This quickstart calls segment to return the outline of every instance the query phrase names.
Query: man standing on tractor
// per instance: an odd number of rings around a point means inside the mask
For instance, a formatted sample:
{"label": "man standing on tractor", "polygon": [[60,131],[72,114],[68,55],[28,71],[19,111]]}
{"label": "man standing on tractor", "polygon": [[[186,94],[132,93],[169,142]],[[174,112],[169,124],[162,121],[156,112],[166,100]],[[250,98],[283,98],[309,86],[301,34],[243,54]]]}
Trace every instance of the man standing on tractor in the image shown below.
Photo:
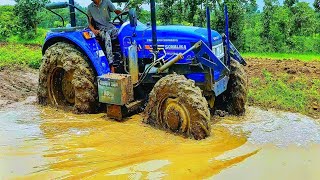
{"label": "man standing on tractor", "polygon": [[[116,10],[115,6],[113,4],[110,0],[91,0],[93,1],[88,7],[88,11],[87,13],[89,17],[89,27],[92,32],[97,36],[101,37],[105,42],[105,45],[107,57],[109,61],[109,64],[112,64],[113,62],[112,45],[111,40],[113,40],[117,38],[118,34],[118,29],[110,22],[111,18],[111,16],[110,12],[115,12],[116,14],[120,14],[121,12],[120,10]],[[95,22],[95,26],[94,27],[93,21]]]}

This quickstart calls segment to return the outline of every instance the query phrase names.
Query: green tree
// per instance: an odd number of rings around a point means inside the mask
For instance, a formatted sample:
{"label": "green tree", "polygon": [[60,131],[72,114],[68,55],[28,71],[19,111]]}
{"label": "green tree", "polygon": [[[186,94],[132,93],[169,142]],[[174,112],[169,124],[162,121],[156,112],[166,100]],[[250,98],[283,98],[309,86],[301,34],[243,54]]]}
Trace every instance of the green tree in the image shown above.
{"label": "green tree", "polygon": [[141,7],[143,3],[146,3],[150,1],[146,0],[130,0],[129,7],[127,8],[135,8],[138,14],[141,12],[142,8]]}
{"label": "green tree", "polygon": [[[38,25],[40,27],[45,28],[49,28],[53,27],[62,26],[62,23],[61,18],[49,11],[44,8],[42,8],[38,13],[37,17],[38,17],[40,21]],[[76,10],[75,12],[76,14],[76,22],[77,26],[86,26],[88,25],[87,18],[84,14]],[[65,8],[61,9],[56,9],[52,11],[54,11],[61,15],[64,19],[65,21],[65,25],[68,24],[70,24],[70,13],[69,8]],[[75,2],[75,6],[82,10],[82,11],[87,12],[87,8],[85,7],[80,6],[77,2]]]}
{"label": "green tree", "polygon": [[237,0],[230,0],[226,1],[228,7],[229,13],[229,24],[230,28],[229,30],[230,34],[230,38],[235,44],[239,49],[243,49],[243,38],[244,20],[244,16],[245,12],[241,3],[243,3],[241,1]]}
{"label": "green tree", "polygon": [[274,9],[273,13],[271,16],[270,26],[269,37],[268,37],[271,48],[269,51],[276,52],[288,52],[289,50],[288,44],[290,43],[290,36],[291,29],[293,25],[293,22],[291,10],[287,7],[283,6],[276,6]]}
{"label": "green tree", "polygon": [[263,8],[262,22],[263,26],[261,34],[262,43],[265,49],[265,50],[270,51],[272,48],[272,42],[269,37],[271,37],[272,36],[270,32],[270,26],[274,12],[278,3],[278,1],[276,0],[264,0],[264,4],[265,4]]}
{"label": "green tree", "polygon": [[294,35],[307,36],[312,36],[315,32],[316,28],[315,24],[317,23],[315,11],[309,6],[309,4],[305,2],[300,2],[293,6],[292,8],[292,12],[295,14],[292,16],[294,23]]}
{"label": "green tree", "polygon": [[28,39],[35,37],[35,36],[37,32],[37,25],[39,24],[40,20],[40,19],[37,15],[38,13],[44,5],[49,0],[15,0],[16,4],[14,10],[18,18],[18,24],[20,31],[20,35],[25,38]]}
{"label": "green tree", "polygon": [[[315,0],[313,4],[314,7],[317,14],[317,22],[316,27],[320,27],[320,0]],[[317,28],[316,31],[317,34],[320,34],[320,28]],[[320,45],[319,46],[320,48]]]}
{"label": "green tree", "polygon": [[180,24],[181,23],[182,23],[184,15],[184,9],[183,11],[184,7],[183,2],[182,0],[178,0],[173,8],[174,14],[173,13],[174,22],[176,22]]}
{"label": "green tree", "polygon": [[256,0],[250,0],[250,1],[244,4],[245,10],[247,15],[255,14],[257,12],[258,8],[258,6]]}
{"label": "green tree", "polygon": [[9,37],[16,31],[17,27],[17,19],[13,12],[13,6],[0,6],[0,41],[4,41]]}
{"label": "green tree", "polygon": [[174,5],[175,1],[173,0],[163,0],[158,2],[158,19],[164,24],[171,24],[173,23],[174,13]]}
{"label": "green tree", "polygon": [[297,0],[284,0],[284,5],[288,7],[291,7],[299,1]]}
{"label": "green tree", "polygon": [[225,24],[224,20],[223,5],[221,1],[222,0],[216,0],[212,2],[211,7],[211,8],[213,11],[211,18],[211,28],[216,30],[220,32],[224,32],[224,28]]}
{"label": "green tree", "polygon": [[152,21],[150,19],[151,15],[149,11],[145,10],[142,9],[138,15],[139,22],[140,20],[142,23],[146,23]]}
{"label": "green tree", "polygon": [[196,0],[184,0],[184,6],[186,9],[185,14],[186,12],[186,17],[187,21],[193,24],[194,26],[194,17],[196,13],[198,8],[197,5],[198,1]]}
{"label": "green tree", "polygon": [[262,44],[260,35],[262,32],[262,14],[260,13],[247,13],[245,17],[245,24],[243,32],[244,36],[244,48],[243,50],[247,52],[259,52],[263,51],[262,47],[261,43]]}
{"label": "green tree", "polygon": [[320,12],[320,0],[314,0],[314,1],[313,5],[316,11]]}
{"label": "green tree", "polygon": [[[252,8],[247,7],[254,7],[256,3],[255,0],[251,1],[243,0],[225,0],[224,2],[227,6],[228,8],[229,20],[229,30],[230,40],[239,48],[237,49],[243,50],[244,46],[244,36],[243,31],[244,33],[245,19],[245,15],[247,10]],[[224,11],[223,7],[220,1],[215,1],[212,5],[214,8],[214,14],[212,22],[213,22],[213,29],[215,29],[219,31],[220,32],[224,32],[224,28],[225,24],[224,20],[225,20],[223,11]],[[252,9],[251,13],[252,12],[254,8],[253,8]]]}

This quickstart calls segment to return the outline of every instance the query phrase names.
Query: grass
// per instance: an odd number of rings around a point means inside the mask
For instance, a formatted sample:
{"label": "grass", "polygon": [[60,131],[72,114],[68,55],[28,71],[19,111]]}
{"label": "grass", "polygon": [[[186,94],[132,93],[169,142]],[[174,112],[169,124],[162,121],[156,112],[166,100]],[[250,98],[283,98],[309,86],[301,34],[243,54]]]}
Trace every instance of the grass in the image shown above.
{"label": "grass", "polygon": [[293,60],[297,59],[305,62],[316,61],[320,61],[320,54],[301,54],[277,53],[240,53],[242,54],[244,58],[262,58],[269,59],[286,60]]}
{"label": "grass", "polygon": [[17,35],[11,36],[6,40],[7,42],[12,43],[22,44],[37,45],[42,45],[44,42],[46,34],[48,30],[39,28],[37,30],[37,34],[35,38],[31,39],[23,39]]}
{"label": "grass", "polygon": [[0,44],[0,67],[17,65],[15,66],[28,66],[32,68],[39,68],[41,60],[42,55],[40,47],[26,46],[19,44],[7,43],[9,44]]}
{"label": "grass", "polygon": [[251,77],[251,85],[248,96],[249,104],[253,105],[257,105],[265,107],[271,107],[295,112],[299,112],[304,114],[320,116],[313,108],[315,107],[319,108],[320,102],[320,79],[310,79],[303,75],[298,77],[290,78],[288,74],[281,74],[276,76],[265,70],[263,70],[263,78]]}

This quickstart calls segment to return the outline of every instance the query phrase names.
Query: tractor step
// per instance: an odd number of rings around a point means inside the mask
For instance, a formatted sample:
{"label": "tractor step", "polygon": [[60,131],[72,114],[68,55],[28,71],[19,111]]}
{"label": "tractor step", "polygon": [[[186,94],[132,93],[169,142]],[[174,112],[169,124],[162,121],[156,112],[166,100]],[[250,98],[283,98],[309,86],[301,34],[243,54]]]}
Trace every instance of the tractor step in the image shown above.
{"label": "tractor step", "polygon": [[127,117],[133,114],[134,113],[138,113],[142,111],[142,108],[145,102],[145,100],[138,100],[122,106],[118,105],[108,105],[107,108],[107,117],[113,119],[114,119],[117,121],[122,121]]}

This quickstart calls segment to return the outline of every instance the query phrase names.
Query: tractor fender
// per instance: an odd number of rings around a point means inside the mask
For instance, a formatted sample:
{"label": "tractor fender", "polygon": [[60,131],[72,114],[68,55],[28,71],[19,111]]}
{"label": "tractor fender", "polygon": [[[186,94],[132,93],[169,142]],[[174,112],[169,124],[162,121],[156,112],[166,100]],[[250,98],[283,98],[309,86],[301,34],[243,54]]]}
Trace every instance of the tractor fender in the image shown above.
{"label": "tractor fender", "polygon": [[92,68],[95,72],[97,76],[100,76],[111,72],[108,61],[99,44],[94,38],[88,39],[84,39],[82,35],[82,32],[76,31],[77,32],[55,33],[51,33],[49,32],[46,37],[45,42],[42,48],[42,54],[44,54],[47,49],[52,45],[58,42],[65,42],[73,45],[84,55],[88,58],[89,62],[88,62]]}

